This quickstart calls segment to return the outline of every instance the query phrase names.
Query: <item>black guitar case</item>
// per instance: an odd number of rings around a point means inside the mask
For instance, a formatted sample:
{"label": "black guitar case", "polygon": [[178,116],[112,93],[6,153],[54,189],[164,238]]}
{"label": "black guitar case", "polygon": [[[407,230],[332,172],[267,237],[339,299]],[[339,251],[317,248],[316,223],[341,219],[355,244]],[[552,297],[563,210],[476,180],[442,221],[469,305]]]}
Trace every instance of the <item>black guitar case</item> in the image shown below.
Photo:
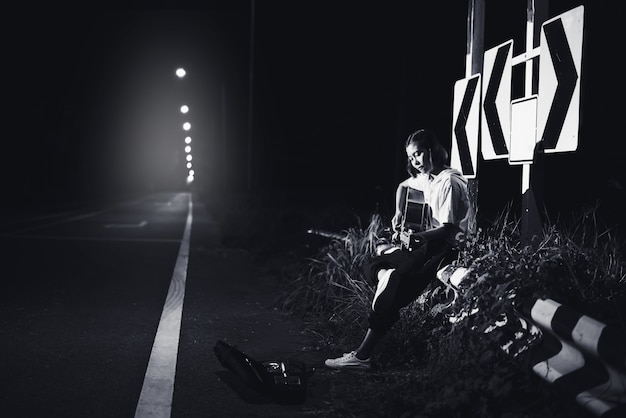
{"label": "black guitar case", "polygon": [[306,399],[308,378],[313,374],[314,369],[306,367],[303,361],[295,360],[258,361],[232,346],[222,341],[218,341],[214,348],[215,354],[221,364],[236,375],[248,386],[262,394],[270,397],[275,401],[282,404],[296,404],[303,403]]}

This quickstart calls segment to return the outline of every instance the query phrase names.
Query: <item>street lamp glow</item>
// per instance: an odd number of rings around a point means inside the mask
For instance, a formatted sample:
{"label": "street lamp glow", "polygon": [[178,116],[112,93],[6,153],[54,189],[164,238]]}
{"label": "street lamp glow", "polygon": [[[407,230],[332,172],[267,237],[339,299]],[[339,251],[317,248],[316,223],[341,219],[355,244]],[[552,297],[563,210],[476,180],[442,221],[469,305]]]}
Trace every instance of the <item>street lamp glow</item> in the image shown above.
{"label": "street lamp glow", "polygon": [[183,69],[185,68],[178,68],[176,71],[176,75],[181,79],[185,77],[186,73],[187,72]]}
{"label": "street lamp glow", "polygon": [[183,129],[186,131],[189,131],[191,128],[191,124],[189,122],[185,122],[183,125]]}
{"label": "street lamp glow", "polygon": [[191,148],[188,144],[185,148],[185,152],[188,153],[192,152],[191,151]]}
{"label": "street lamp glow", "polygon": [[193,139],[189,136],[188,135],[185,139],[185,143],[188,144],[190,144],[192,140]]}
{"label": "street lamp glow", "polygon": [[182,105],[180,109],[181,113],[185,114],[189,112],[189,107],[186,105]]}

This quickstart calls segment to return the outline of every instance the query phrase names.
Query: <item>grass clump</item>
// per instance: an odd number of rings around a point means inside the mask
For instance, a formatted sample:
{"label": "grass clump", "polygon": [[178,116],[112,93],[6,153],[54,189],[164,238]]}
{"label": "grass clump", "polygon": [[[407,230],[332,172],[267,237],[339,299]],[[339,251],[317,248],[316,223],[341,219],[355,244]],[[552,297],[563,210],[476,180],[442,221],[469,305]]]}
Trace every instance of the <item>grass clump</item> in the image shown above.
{"label": "grass clump", "polygon": [[463,284],[461,295],[466,310],[473,304],[482,310],[489,309],[496,318],[496,310],[502,310],[505,305],[515,308],[536,298],[551,298],[571,308],[596,319],[626,329],[626,264],[623,251],[623,242],[601,223],[594,209],[587,209],[579,213],[573,213],[570,221],[546,225],[542,235],[532,246],[520,244],[520,222],[507,207],[487,230],[479,229],[477,234],[467,242],[461,253],[458,264],[470,269],[470,279]]}
{"label": "grass clump", "polygon": [[282,308],[298,315],[305,316],[309,321],[319,324],[328,337],[338,332],[342,343],[347,339],[353,338],[365,330],[364,320],[367,316],[375,288],[374,283],[368,283],[363,274],[363,267],[375,253],[376,245],[384,231],[380,216],[373,215],[368,226],[364,229],[360,227],[352,227],[340,232],[340,238],[334,238],[315,255],[307,258],[296,268],[295,278],[290,280],[288,290],[281,298]]}

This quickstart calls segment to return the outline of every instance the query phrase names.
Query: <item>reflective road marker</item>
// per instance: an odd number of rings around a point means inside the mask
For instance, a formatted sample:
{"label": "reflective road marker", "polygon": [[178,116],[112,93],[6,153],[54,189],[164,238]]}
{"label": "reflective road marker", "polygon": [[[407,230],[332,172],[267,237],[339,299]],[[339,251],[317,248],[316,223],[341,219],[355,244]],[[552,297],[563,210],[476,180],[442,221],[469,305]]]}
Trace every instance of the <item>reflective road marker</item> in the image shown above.
{"label": "reflective road marker", "polygon": [[136,418],[153,417],[169,418],[171,413],[176,366],[181,324],[183,304],[189,254],[190,237],[192,221],[192,203],[191,194],[189,194],[189,203],[187,220],[178,256],[159,324],[153,345],[135,415]]}

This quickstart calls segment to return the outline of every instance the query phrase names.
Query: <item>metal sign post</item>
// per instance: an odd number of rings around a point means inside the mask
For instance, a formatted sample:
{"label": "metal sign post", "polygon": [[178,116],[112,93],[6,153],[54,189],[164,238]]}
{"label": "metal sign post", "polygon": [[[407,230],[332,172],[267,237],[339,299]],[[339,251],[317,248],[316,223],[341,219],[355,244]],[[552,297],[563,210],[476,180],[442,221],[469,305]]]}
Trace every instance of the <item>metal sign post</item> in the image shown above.
{"label": "metal sign post", "polygon": [[[485,0],[469,0],[468,9],[467,32],[466,66],[465,76],[470,79],[473,75],[482,73],[483,65],[484,41],[484,20]],[[470,202],[470,213],[468,229],[471,234],[475,233],[477,229],[477,222],[476,217],[478,205],[478,179],[472,178],[468,180],[468,190]],[[479,92],[481,88],[480,82],[477,87]],[[480,122],[478,120],[476,128],[479,130],[478,126]],[[476,140],[480,140],[477,133]]]}
{"label": "metal sign post", "polygon": [[[536,155],[543,152],[536,147],[530,146],[533,150],[533,155],[530,161],[522,164],[522,183],[521,187],[522,199],[522,209],[521,218],[522,222],[521,237],[522,244],[529,245],[541,235],[543,221],[538,207],[543,205],[543,200],[541,184],[543,180],[543,172],[537,172],[535,176],[531,176],[531,167]],[[547,17],[548,0],[539,0],[536,5],[534,0],[527,0],[526,50],[525,93],[525,98],[530,99],[537,90],[538,84],[538,75],[535,69],[535,54],[530,53],[539,45],[538,32],[541,24]],[[537,100],[532,99],[524,103],[528,109],[523,113],[530,115],[531,121],[526,118],[521,118],[527,123],[532,123],[533,130],[526,133],[526,143],[536,144],[536,116]],[[543,157],[539,155],[539,160]]]}

